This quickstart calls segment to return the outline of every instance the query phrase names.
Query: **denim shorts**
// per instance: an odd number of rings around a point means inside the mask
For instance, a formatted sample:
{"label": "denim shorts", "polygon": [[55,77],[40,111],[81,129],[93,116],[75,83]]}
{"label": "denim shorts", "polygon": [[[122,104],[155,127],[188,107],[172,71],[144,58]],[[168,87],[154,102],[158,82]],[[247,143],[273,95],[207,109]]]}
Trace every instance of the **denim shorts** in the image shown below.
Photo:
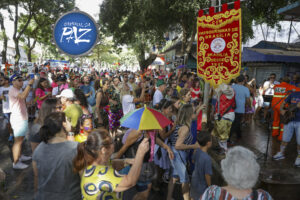
{"label": "denim shorts", "polygon": [[296,135],[296,140],[298,145],[300,145],[300,122],[298,121],[292,121],[288,123],[289,124],[284,125],[284,129],[282,141],[286,142],[290,142],[292,138],[294,131]]}
{"label": "denim shorts", "polygon": [[185,183],[189,182],[189,177],[188,175],[186,163],[187,163],[187,152],[180,150],[176,150],[175,147],[171,146],[171,148],[174,154],[174,158],[175,159],[171,160],[172,172],[172,177],[177,178],[179,178],[179,182],[181,183]]}
{"label": "denim shorts", "polygon": [[270,102],[263,102],[263,107],[269,107],[270,106]]}
{"label": "denim shorts", "polygon": [[14,137],[18,137],[25,136],[28,130],[28,120],[19,120],[21,121],[11,123],[11,126],[13,130],[13,133]]}

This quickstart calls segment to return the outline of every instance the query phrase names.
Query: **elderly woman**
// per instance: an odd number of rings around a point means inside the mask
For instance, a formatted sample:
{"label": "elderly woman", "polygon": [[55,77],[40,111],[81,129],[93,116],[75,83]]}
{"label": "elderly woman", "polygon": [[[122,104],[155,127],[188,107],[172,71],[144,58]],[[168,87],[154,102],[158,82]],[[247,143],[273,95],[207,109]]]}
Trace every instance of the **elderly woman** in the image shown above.
{"label": "elderly woman", "polygon": [[224,187],[220,187],[215,185],[209,187],[204,193],[200,199],[203,200],[266,200],[271,200],[272,198],[269,193],[261,189],[255,190],[252,189],[256,183],[259,175],[260,167],[256,160],[256,157],[253,152],[241,146],[237,146],[230,149],[226,155],[225,159],[221,161],[221,165],[222,171],[223,176],[228,185]]}

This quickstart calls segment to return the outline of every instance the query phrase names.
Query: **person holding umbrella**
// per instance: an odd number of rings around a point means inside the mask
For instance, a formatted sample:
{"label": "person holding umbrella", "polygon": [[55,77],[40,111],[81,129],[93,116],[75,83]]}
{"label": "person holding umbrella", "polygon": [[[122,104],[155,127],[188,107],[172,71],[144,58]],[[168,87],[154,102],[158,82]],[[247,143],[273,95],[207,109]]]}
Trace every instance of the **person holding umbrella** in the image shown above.
{"label": "person holding umbrella", "polygon": [[[174,155],[170,147],[157,137],[154,130],[161,130],[172,123],[170,120],[161,113],[153,109],[147,108],[146,106],[136,110],[124,116],[121,120],[121,125],[124,127],[130,128],[123,137],[123,144],[124,144],[117,154],[115,158],[121,158],[124,154],[126,158],[133,158],[137,152],[137,148],[140,142],[145,138],[150,138],[151,142],[151,151],[146,154],[143,163],[142,171],[139,177],[136,188],[138,192],[134,198],[135,199],[147,199],[149,195],[151,187],[151,183],[156,177],[156,173],[155,166],[153,160],[155,143],[157,144],[166,150],[168,154],[170,159],[174,159]],[[141,131],[146,131],[144,133]]]}

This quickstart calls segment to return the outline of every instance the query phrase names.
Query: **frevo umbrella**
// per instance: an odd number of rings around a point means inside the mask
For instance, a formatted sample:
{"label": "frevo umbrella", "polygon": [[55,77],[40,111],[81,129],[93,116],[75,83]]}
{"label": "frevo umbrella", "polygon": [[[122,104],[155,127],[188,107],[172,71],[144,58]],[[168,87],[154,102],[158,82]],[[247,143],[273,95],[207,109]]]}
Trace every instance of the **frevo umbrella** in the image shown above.
{"label": "frevo umbrella", "polygon": [[172,123],[172,122],[161,113],[160,112],[153,109],[151,109],[146,106],[141,108],[140,108],[133,111],[127,114],[123,117],[121,119],[121,126],[134,129],[137,130],[160,130]]}

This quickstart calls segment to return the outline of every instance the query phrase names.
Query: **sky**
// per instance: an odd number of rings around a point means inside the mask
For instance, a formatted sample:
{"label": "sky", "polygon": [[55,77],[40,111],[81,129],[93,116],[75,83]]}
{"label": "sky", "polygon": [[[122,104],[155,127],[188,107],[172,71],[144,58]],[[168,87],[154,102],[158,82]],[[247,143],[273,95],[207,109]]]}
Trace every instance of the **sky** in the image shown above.
{"label": "sky", "polygon": [[[100,9],[99,4],[100,6],[103,1],[104,0],[76,0],[75,2],[75,6],[79,8],[82,11],[86,12],[92,16],[95,20],[96,21],[98,21]],[[266,39],[269,41],[274,41],[274,39],[278,42],[287,42],[288,40],[288,34],[290,22],[280,22],[280,23],[282,27],[282,31],[280,32],[274,29],[269,29],[269,37]],[[261,29],[258,25],[257,27],[254,27],[255,37],[255,38],[248,41],[244,46],[252,46],[258,43],[259,41],[263,40],[263,37]],[[13,38],[12,37],[13,33],[13,22],[9,20],[8,19],[8,18],[6,14],[5,24],[9,38]],[[292,42],[296,40],[298,36],[298,35],[294,29],[292,29],[291,39],[290,41]],[[300,23],[295,23],[294,25],[298,33],[300,33]],[[9,41],[9,46],[14,46],[13,40],[11,39]],[[266,31],[266,26],[263,26],[265,33]]]}
{"label": "sky", "polygon": [[86,12],[92,16],[96,21],[98,21],[100,8],[99,5],[104,1],[102,0],[76,0],[75,3],[76,7],[77,7],[82,11]]}

